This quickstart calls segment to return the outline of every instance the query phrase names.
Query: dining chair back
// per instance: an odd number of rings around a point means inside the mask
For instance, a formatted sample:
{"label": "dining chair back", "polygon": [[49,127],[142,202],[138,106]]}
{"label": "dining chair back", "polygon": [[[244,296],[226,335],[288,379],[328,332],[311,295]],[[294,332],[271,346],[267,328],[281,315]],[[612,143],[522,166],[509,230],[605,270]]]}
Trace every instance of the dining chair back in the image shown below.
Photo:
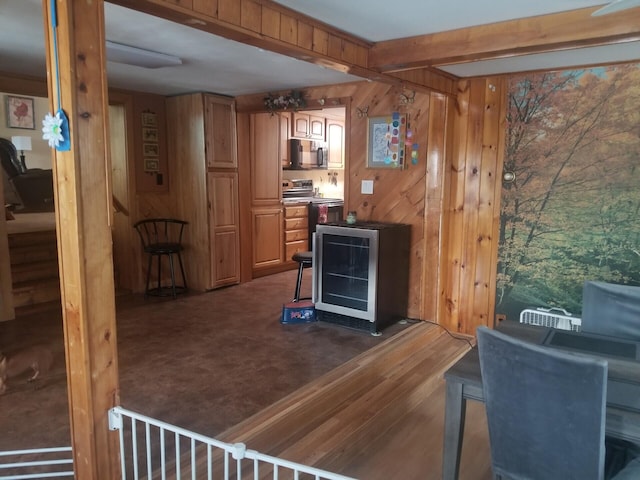
{"label": "dining chair back", "polygon": [[525,342],[485,327],[479,327],[477,331],[478,346],[490,442],[492,468],[496,478],[540,480],[556,479],[571,480],[600,480],[604,478],[605,449],[604,444],[605,429],[607,361],[581,356]]}
{"label": "dining chair back", "polygon": [[640,341],[640,287],[596,281],[585,281],[583,288],[582,311],[582,330],[586,332],[595,333]]}

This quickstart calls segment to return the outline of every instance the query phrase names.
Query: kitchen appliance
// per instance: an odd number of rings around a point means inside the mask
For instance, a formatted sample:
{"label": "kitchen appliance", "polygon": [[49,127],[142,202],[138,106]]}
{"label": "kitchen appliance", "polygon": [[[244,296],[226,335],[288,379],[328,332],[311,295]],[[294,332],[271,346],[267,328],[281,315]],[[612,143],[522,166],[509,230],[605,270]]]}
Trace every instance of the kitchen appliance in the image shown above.
{"label": "kitchen appliance", "polygon": [[290,180],[283,180],[282,185],[282,196],[283,200],[297,200],[304,201],[312,198],[314,194],[313,179],[292,179]]}
{"label": "kitchen appliance", "polygon": [[313,299],[318,319],[377,334],[379,330],[407,315],[410,238],[410,225],[400,224],[360,222],[352,225],[340,222],[318,226],[314,237],[313,260]]}
{"label": "kitchen appliance", "polygon": [[328,168],[328,151],[324,142],[296,139],[293,138],[288,140],[289,156],[289,165],[285,170],[324,169]]}

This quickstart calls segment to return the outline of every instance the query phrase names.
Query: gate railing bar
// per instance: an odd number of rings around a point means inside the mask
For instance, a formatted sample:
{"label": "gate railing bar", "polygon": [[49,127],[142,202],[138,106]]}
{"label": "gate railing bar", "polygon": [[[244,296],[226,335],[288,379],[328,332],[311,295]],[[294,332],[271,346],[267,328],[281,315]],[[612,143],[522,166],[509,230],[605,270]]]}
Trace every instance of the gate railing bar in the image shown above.
{"label": "gate railing bar", "polygon": [[[33,460],[19,461],[14,461],[10,463],[0,463],[0,470],[13,470],[8,476],[0,475],[0,480],[11,479],[11,480],[34,479],[61,477],[74,477],[73,464],[73,459],[70,454],[68,457],[47,459],[49,455],[71,453],[73,448],[69,447],[60,447],[33,449],[27,449],[8,451],[0,451],[0,460],[9,457],[20,457],[29,456],[34,458]],[[67,465],[71,465],[71,470],[43,471],[36,473],[25,473],[37,470],[33,467],[42,467],[49,470],[53,468]]]}
{"label": "gate railing bar", "polygon": [[[135,480],[139,479],[138,450],[142,441],[137,440],[138,431],[136,426],[137,422],[144,422],[146,456],[142,455],[146,460],[147,478],[153,478],[150,426],[155,427],[159,431],[161,479],[166,479],[167,467],[165,452],[165,432],[173,432],[175,443],[175,478],[183,479],[181,467],[183,460],[190,471],[192,480],[197,478],[197,442],[206,446],[206,456],[206,470],[208,479],[213,479],[214,448],[222,451],[224,479],[231,480],[233,460],[235,460],[235,474],[238,480],[242,477],[243,460],[253,461],[254,478],[258,478],[260,466],[264,464],[273,469],[273,479],[278,479],[280,469],[287,469],[292,471],[296,480],[301,473],[311,475],[317,480],[355,480],[354,478],[326,471],[247,449],[244,443],[229,444],[123,408],[118,406],[109,410],[109,429],[119,430],[122,476],[123,480],[127,478],[126,458],[130,458],[132,463],[130,472]],[[126,449],[125,428],[123,417],[129,418],[131,422],[131,449]],[[182,459],[181,440],[188,440],[189,455]]]}

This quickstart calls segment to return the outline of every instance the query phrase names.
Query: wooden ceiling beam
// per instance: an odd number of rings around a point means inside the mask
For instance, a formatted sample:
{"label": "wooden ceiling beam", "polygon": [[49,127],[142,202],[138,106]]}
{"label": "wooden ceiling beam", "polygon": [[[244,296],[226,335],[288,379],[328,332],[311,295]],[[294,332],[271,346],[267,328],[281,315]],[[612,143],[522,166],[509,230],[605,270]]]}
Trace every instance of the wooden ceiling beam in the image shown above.
{"label": "wooden ceiling beam", "polygon": [[[269,0],[109,0],[112,3],[178,23],[229,39],[363,78],[384,83],[403,84],[404,80],[394,75],[389,75],[370,69],[367,65],[371,44]],[[418,86],[450,95],[455,94],[454,83],[450,76],[433,71],[428,75],[415,76],[414,81],[425,81]]]}
{"label": "wooden ceiling beam", "polygon": [[575,48],[616,44],[640,40],[640,8],[631,9],[621,12],[592,18],[591,14],[597,8],[587,8],[554,14],[545,15],[453,30],[443,32],[376,43],[369,51],[368,67],[383,72],[397,71],[442,65],[564,50]]}

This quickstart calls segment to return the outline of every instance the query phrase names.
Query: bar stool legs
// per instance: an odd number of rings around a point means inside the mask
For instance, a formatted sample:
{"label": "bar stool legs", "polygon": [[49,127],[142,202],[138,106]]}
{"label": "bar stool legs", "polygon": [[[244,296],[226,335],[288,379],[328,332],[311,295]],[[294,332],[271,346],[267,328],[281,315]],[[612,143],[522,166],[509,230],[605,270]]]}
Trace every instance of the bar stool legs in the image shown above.
{"label": "bar stool legs", "polygon": [[293,302],[297,302],[301,299],[300,294],[303,272],[304,268],[312,267],[312,252],[308,251],[303,252],[296,252],[291,259],[299,263],[298,270],[297,281],[294,295]]}

